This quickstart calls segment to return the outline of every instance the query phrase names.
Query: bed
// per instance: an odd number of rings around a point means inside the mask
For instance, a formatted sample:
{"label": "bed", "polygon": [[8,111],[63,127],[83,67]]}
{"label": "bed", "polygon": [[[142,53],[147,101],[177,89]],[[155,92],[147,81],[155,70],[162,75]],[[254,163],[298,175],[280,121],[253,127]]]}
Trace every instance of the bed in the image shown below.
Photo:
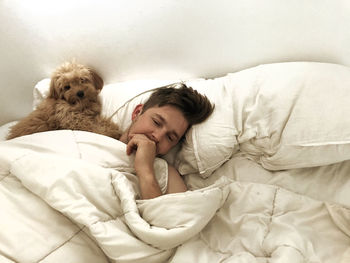
{"label": "bed", "polygon": [[[350,262],[350,118],[350,65],[348,49],[350,38],[345,26],[349,21],[349,5],[343,1],[325,1],[314,5],[299,1],[290,4],[270,0],[266,6],[257,1],[204,1],[200,10],[191,2],[154,1],[151,7],[138,0],[136,5],[124,1],[98,3],[93,1],[70,3],[60,0],[50,6],[44,1],[33,1],[37,6],[18,1],[3,1],[0,5],[0,26],[4,33],[1,52],[1,76],[7,98],[1,97],[0,160],[0,262],[170,262],[174,263],[193,262],[304,262],[341,263]],[[182,144],[155,162],[157,180],[162,190],[166,189],[167,162],[173,164],[183,176],[189,190],[183,193],[170,194],[147,200],[139,200],[137,181],[133,166],[133,156],[126,156],[124,144],[106,136],[78,130],[51,131],[5,140],[9,128],[47,96],[50,81],[49,74],[55,63],[73,57],[96,66],[106,83],[101,92],[102,114],[109,116],[124,130],[130,125],[132,108],[146,100],[154,88],[181,81],[204,94],[215,104],[215,112],[204,122],[190,128]],[[208,41],[204,49],[179,41],[179,45],[173,45],[174,36],[185,24],[190,26],[176,36],[196,36]],[[60,24],[62,16],[72,23],[78,10],[84,10],[80,20],[67,29]],[[245,31],[256,32],[255,38],[265,45],[248,46]],[[161,43],[156,39],[150,40],[140,31],[150,34],[151,27],[163,34]],[[224,43],[211,40],[215,31],[217,40],[232,30],[242,37],[236,39],[230,34]],[[290,42],[280,36],[286,28],[290,29]],[[103,24],[93,14],[104,11]],[[32,59],[18,64],[18,55]],[[55,42],[70,37],[73,44]],[[270,43],[276,46],[273,52],[265,47]],[[181,12],[181,24],[173,24]],[[96,34],[104,39],[85,39]],[[142,38],[146,39],[143,47],[136,44]],[[108,54],[114,44],[120,48]],[[135,26],[137,18],[143,30]],[[116,12],[120,16],[113,24]],[[208,30],[206,36],[200,29]],[[95,27],[86,26],[90,21]],[[14,78],[13,69],[19,77]]]}

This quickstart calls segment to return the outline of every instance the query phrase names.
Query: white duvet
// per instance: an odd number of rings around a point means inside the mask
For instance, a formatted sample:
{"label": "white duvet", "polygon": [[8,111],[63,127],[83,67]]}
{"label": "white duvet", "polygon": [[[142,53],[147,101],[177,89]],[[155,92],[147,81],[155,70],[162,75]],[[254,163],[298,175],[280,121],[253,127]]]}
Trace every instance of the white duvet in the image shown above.
{"label": "white duvet", "polygon": [[[187,134],[182,148],[169,157],[183,175],[190,190],[184,193],[166,195],[150,200],[139,200],[138,182],[133,170],[133,156],[126,156],[124,143],[101,135],[79,131],[55,131],[35,134],[0,143],[0,262],[72,262],[76,263],[123,262],[168,262],[177,263],[196,262],[205,263],[221,262],[344,263],[350,261],[350,123],[347,117],[350,113],[350,69],[337,65],[317,63],[282,63],[261,66],[212,80],[194,80],[187,83],[208,96],[216,105],[214,113],[206,122],[192,127]],[[126,103],[118,101],[122,84],[103,88],[106,96],[101,95],[106,115],[110,114],[108,105],[119,108],[114,117],[124,128],[128,126],[130,113],[134,106],[143,101],[149,94],[145,93]],[[167,162],[158,158],[155,163],[156,176],[163,193],[167,186]]]}
{"label": "white duvet", "polygon": [[[150,200],[136,200],[137,192],[133,179],[132,157],[125,156],[125,144],[110,138],[92,133],[76,131],[57,131],[27,136],[0,143],[1,177],[1,201],[2,206],[0,248],[2,262],[60,262],[56,258],[66,257],[68,262],[275,262],[345,262],[349,259],[350,233],[349,223],[350,211],[341,205],[319,201],[297,194],[274,185],[234,181],[231,175],[224,174],[209,187],[177,194],[166,195]],[[157,177],[162,185],[162,174],[167,170],[163,160],[158,160]]]}
{"label": "white duvet", "polygon": [[[15,187],[22,187],[22,191],[28,191],[36,195],[34,206],[39,209],[42,222],[35,222],[34,232],[39,233],[49,225],[54,227],[60,223],[60,227],[75,228],[74,232],[65,240],[60,240],[60,244],[67,242],[76,234],[84,232],[100,247],[110,260],[117,262],[163,262],[171,257],[176,247],[198,234],[213,216],[228,194],[217,187],[171,196],[165,196],[148,201],[134,200],[137,195],[137,188],[133,178],[132,157],[128,157],[125,152],[125,145],[117,140],[91,133],[75,131],[57,131],[40,134],[36,134],[1,143],[1,188],[7,187],[8,194],[2,196],[1,201],[5,212],[0,220],[2,229],[6,229],[1,236],[0,252],[16,262],[34,262],[45,259],[47,254],[54,253],[59,245],[49,238],[47,244],[35,243],[29,248],[18,247],[16,240],[23,242],[28,238],[29,242],[32,238],[21,234],[21,228],[27,228],[13,218],[22,217],[21,221],[29,228],[36,218],[28,218],[25,212],[11,213],[12,193],[17,196],[16,205],[23,206],[28,210],[32,206],[27,197],[29,193],[22,197],[9,187],[7,182],[20,180]],[[159,158],[155,165],[160,186],[167,173],[167,163]],[[54,235],[62,236],[63,232],[57,231]],[[47,205],[59,212],[55,214]],[[45,245],[45,249],[36,247]],[[38,203],[37,197],[43,201]],[[8,240],[13,240],[9,245]],[[45,252],[40,255],[40,250]]]}

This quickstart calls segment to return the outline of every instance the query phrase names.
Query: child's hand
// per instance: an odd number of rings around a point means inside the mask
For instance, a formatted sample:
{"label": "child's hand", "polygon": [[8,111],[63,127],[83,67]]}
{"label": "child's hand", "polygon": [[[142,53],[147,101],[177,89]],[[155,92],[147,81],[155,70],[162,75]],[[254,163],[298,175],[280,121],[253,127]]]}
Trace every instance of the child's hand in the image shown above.
{"label": "child's hand", "polygon": [[139,175],[141,171],[142,172],[149,172],[153,173],[153,166],[157,151],[157,146],[155,142],[151,140],[146,136],[142,134],[133,134],[135,135],[130,135],[126,150],[128,155],[133,154],[131,153],[135,152],[135,162],[134,164],[137,175]]}

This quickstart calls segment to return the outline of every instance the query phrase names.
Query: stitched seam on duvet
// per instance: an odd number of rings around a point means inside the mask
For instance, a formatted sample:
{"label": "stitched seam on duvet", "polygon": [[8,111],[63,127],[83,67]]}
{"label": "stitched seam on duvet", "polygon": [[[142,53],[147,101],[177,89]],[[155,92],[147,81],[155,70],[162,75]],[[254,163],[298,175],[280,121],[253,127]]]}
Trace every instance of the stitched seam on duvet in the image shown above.
{"label": "stitched seam on duvet", "polygon": [[[114,221],[123,217],[128,213],[132,211],[126,211],[119,214],[115,216],[109,215],[108,214],[109,218],[104,220],[100,219],[98,219],[90,224],[88,225],[91,226],[92,226],[99,223],[104,223],[112,221]],[[110,177],[110,183],[112,187],[113,191],[113,192],[117,199],[121,202],[119,196],[118,196],[113,184],[113,175],[111,172]]]}
{"label": "stitched seam on duvet", "polygon": [[3,175],[5,176],[1,178],[0,181],[1,182],[11,174],[9,171],[6,175]]}
{"label": "stitched seam on duvet", "polygon": [[[277,245],[275,249],[270,253],[268,254],[264,249],[263,253],[264,253],[266,257],[270,257],[271,258],[273,253],[278,249],[281,247],[286,247],[291,248],[295,250],[302,256],[304,261],[302,262],[308,262],[307,259],[300,249],[297,248],[286,244],[279,244],[281,245]],[[265,242],[266,238],[270,232],[271,230],[271,224],[275,213],[276,201],[278,193],[281,189],[279,188],[277,188],[275,192],[274,198],[272,203],[273,205],[269,224],[269,228],[265,236],[264,235],[264,239],[263,243]]]}
{"label": "stitched seam on duvet", "polygon": [[225,255],[233,256],[234,254],[230,251],[221,251],[218,249],[212,247],[203,236],[202,232],[200,232],[199,235],[199,239],[209,248],[216,253],[219,253]]}
{"label": "stitched seam on duvet", "polygon": [[293,246],[285,244],[283,244],[276,246],[276,247],[272,253],[271,254],[271,255],[278,249],[282,247],[290,248],[293,249],[299,253],[303,258],[303,262],[309,262],[309,261],[302,252],[301,250]]}
{"label": "stitched seam on duvet", "polygon": [[199,233],[199,239],[210,249],[214,252],[217,253],[227,256],[223,259],[224,260],[219,262],[225,262],[228,258],[236,256],[239,256],[239,254],[246,253],[251,255],[257,258],[260,258],[260,256],[257,256],[252,253],[249,251],[242,251],[234,253],[231,251],[221,251],[212,247],[206,240],[207,239],[203,238],[202,233]]}
{"label": "stitched seam on duvet", "polygon": [[58,250],[66,244],[68,243],[76,236],[86,227],[84,225],[81,229],[80,227],[79,230],[74,233],[71,237],[66,240],[60,245],[55,248],[46,255],[37,261],[39,263],[45,259],[53,253]]}
{"label": "stitched seam on duvet", "polygon": [[25,152],[25,153],[18,157],[13,160],[11,164],[10,169],[7,174],[7,175],[3,177],[0,181],[1,182],[6,178],[10,176],[11,175],[13,175],[14,178],[20,182],[22,181],[17,177],[17,176],[12,173],[11,174],[13,163],[14,163],[23,158],[29,155],[31,155],[31,153],[27,152]]}
{"label": "stitched seam on duvet", "polygon": [[276,188],[274,195],[274,197],[272,203],[272,207],[270,215],[270,219],[268,225],[268,229],[265,234],[263,239],[262,246],[263,250],[262,251],[266,258],[272,256],[270,255],[265,251],[263,243],[264,244],[266,240],[266,239],[269,234],[271,230],[271,226],[273,218],[275,212],[275,208],[277,195],[280,189],[281,188]]}
{"label": "stitched seam on duvet", "polygon": [[78,158],[81,159],[82,159],[82,156],[80,148],[78,142],[76,135],[76,133],[72,131],[70,132],[72,132],[76,147],[79,155]]}

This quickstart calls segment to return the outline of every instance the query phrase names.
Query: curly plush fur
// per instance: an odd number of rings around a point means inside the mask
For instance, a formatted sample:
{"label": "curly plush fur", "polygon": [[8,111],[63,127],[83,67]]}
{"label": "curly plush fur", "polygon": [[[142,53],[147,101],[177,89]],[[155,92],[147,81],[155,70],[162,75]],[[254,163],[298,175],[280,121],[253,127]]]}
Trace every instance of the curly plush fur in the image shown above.
{"label": "curly plush fur", "polygon": [[51,80],[49,94],[47,98],[41,102],[35,110],[11,128],[7,139],[11,139],[17,137],[45,131],[66,129],[87,131],[105,135],[119,140],[121,134],[117,125],[110,120],[101,116],[101,104],[98,98],[98,95],[103,86],[103,80],[94,70],[83,65],[73,62],[67,62],[58,68],[53,74]]}

